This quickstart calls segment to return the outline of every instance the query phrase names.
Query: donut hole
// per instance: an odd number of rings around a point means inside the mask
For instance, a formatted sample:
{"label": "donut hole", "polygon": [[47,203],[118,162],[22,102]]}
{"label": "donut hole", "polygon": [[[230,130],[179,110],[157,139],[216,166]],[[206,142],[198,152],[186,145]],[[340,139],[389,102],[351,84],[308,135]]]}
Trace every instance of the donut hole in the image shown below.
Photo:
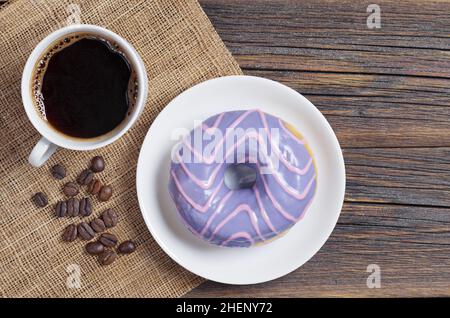
{"label": "donut hole", "polygon": [[257,176],[257,172],[256,165],[252,164],[242,163],[232,164],[228,165],[225,171],[224,178],[225,185],[231,190],[235,190],[252,188],[256,181]]}

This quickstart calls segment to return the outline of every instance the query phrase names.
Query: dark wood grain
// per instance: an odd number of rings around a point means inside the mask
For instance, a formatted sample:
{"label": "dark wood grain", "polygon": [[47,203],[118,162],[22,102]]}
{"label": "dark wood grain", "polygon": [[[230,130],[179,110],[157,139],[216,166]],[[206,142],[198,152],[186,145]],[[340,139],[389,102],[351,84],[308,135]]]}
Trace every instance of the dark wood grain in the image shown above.
{"label": "dark wood grain", "polygon": [[382,14],[382,28],[378,30],[368,30],[366,24],[366,7],[371,2],[363,1],[331,2],[307,1],[220,1],[208,0],[201,3],[224,41],[235,57],[246,74],[271,78],[287,84],[309,98],[327,117],[337,132],[343,147],[395,147],[401,145],[424,147],[450,146],[449,115],[450,88],[448,82],[450,75],[450,41],[446,32],[450,27],[450,3],[434,3],[427,1],[427,13],[420,16],[421,3],[398,1],[381,2]]}
{"label": "dark wood grain", "polygon": [[[303,94],[317,106],[331,123],[343,148],[347,174],[347,188],[344,208],[333,234],[318,254],[298,270],[273,282],[250,286],[229,286],[208,281],[187,295],[191,297],[205,296],[252,297],[347,296],[450,296],[450,290],[450,133],[450,1],[378,1],[382,12],[381,29],[368,29],[366,25],[366,7],[374,1],[200,0],[201,4],[221,37],[246,74],[267,77],[284,83]],[[368,264],[379,264],[382,274],[382,289],[369,289],[366,285]]]}
{"label": "dark wood grain", "polygon": [[[358,297],[369,296],[397,296],[401,295],[416,296],[434,295],[439,296],[448,295],[450,275],[449,217],[450,209],[384,205],[380,204],[365,204],[347,203],[331,237],[321,250],[312,259],[299,269],[286,276],[271,282],[256,285],[240,286],[232,286],[209,282],[205,283],[186,296],[193,297],[283,297],[348,296]],[[368,289],[365,281],[369,275],[366,271],[369,264],[377,264],[381,270],[381,289]]]}

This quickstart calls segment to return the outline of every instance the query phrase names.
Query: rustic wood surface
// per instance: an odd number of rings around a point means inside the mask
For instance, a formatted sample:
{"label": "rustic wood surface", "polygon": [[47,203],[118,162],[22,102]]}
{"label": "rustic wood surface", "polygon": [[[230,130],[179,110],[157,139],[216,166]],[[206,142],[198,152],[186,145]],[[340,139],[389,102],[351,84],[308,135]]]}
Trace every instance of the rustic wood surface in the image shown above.
{"label": "rustic wood surface", "polygon": [[[368,29],[366,7],[374,1],[327,1],[305,0],[292,1],[254,0],[200,0],[202,6],[221,37],[246,74],[266,77],[286,84],[306,96],[321,110],[333,127],[343,148],[347,174],[347,187],[345,205],[338,223],[331,237],[318,254],[300,269],[276,281],[250,286],[229,286],[212,282],[205,283],[186,295],[190,297],[261,297],[342,296],[450,296],[450,42],[450,2],[412,1],[375,1],[381,8],[381,29]],[[368,264],[378,264],[381,270],[381,289],[369,289],[366,284]]]}

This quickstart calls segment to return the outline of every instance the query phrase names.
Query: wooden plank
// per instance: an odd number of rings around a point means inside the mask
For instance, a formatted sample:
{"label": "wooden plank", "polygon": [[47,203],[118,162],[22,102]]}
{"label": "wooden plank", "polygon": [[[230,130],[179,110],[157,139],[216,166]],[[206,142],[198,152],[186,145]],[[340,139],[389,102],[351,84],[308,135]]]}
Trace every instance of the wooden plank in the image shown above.
{"label": "wooden plank", "polygon": [[450,9],[450,3],[427,3],[427,11],[418,17],[417,12],[423,12],[421,2],[408,2],[382,1],[382,29],[372,31],[366,27],[366,7],[371,2],[337,1],[318,2],[314,1],[241,1],[208,0],[200,2],[227,46],[236,58],[246,74],[267,77],[284,83],[305,95],[323,112],[335,130],[343,147],[450,147],[450,80]]}
{"label": "wooden plank", "polygon": [[302,93],[322,111],[334,129],[342,146],[349,147],[444,147],[450,146],[450,80],[409,77],[403,77],[378,75],[334,74],[307,72],[245,70],[245,74],[265,77],[279,81]]}
{"label": "wooden plank", "polygon": [[368,29],[366,23],[366,8],[372,1],[260,1],[244,1],[210,0],[200,2],[223,39],[243,68],[254,67],[299,70],[347,71],[365,73],[424,75],[449,77],[450,69],[442,66],[448,65],[450,44],[448,32],[450,28],[450,3],[427,3],[425,13],[423,1],[378,1],[382,11],[381,29]]}
{"label": "wooden plank", "polygon": [[349,148],[344,150],[347,177],[346,200],[354,202],[370,202],[450,207],[450,159],[450,148],[404,148],[400,150],[396,148],[369,148],[365,149]]}
{"label": "wooden plank", "polygon": [[[238,286],[225,285],[213,282],[208,282],[188,293],[186,297],[284,297],[351,296],[355,297],[392,296],[441,296],[450,294],[450,259],[448,255],[450,251],[450,233],[448,229],[450,225],[450,209],[446,208],[415,207],[388,205],[346,203],[338,223],[331,237],[318,253],[301,268],[286,276],[271,282],[256,285]],[[371,264],[379,265],[381,272],[381,289],[368,289],[366,282],[369,275],[366,268]]]}

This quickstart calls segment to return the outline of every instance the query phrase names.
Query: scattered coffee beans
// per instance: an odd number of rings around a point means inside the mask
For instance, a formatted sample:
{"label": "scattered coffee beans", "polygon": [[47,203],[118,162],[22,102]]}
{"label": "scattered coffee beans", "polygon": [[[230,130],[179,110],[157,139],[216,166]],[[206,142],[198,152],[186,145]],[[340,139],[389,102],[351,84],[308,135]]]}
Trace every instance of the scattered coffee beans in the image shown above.
{"label": "scattered coffee beans", "polygon": [[109,233],[105,233],[100,236],[99,241],[101,243],[105,246],[108,247],[113,247],[117,244],[118,240],[116,236],[113,234]]}
{"label": "scattered coffee beans", "polygon": [[92,158],[91,163],[91,167],[90,167],[93,172],[100,172],[104,170],[105,164],[103,157],[99,156],[96,156]]}
{"label": "scattered coffee beans", "polygon": [[89,193],[93,195],[94,195],[98,194],[102,186],[100,181],[97,179],[93,179],[90,184],[89,187]]}
{"label": "scattered coffee beans", "polygon": [[117,225],[118,219],[117,213],[112,209],[108,209],[102,213],[102,219],[104,223],[107,228],[111,228]]}
{"label": "scattered coffee beans", "polygon": [[103,185],[105,186],[102,186],[98,194],[98,199],[101,201],[107,201],[111,198],[112,194],[112,187],[108,185]]}
{"label": "scattered coffee beans", "polygon": [[67,203],[64,201],[59,201],[55,206],[55,212],[57,217],[65,217],[67,214]]}
{"label": "scattered coffee beans", "polygon": [[117,251],[122,254],[129,254],[134,252],[136,248],[135,244],[131,240],[127,240],[127,241],[122,242],[118,247]]}
{"label": "scattered coffee beans", "polygon": [[117,255],[114,251],[107,249],[106,249],[99,255],[98,259],[100,264],[104,266],[109,265],[113,263],[117,257]]}
{"label": "scattered coffee beans", "polygon": [[106,230],[106,227],[102,219],[98,218],[96,218],[90,222],[91,227],[93,228],[95,232],[100,233]]}
{"label": "scattered coffee beans", "polygon": [[77,179],[78,184],[83,185],[87,185],[92,181],[93,177],[93,172],[89,169],[84,169],[80,174]]}
{"label": "scattered coffee beans", "polygon": [[85,248],[88,254],[95,255],[97,255],[103,253],[105,249],[104,245],[99,242],[88,242],[90,243],[86,244]]}
{"label": "scattered coffee beans", "polygon": [[34,203],[36,206],[41,208],[44,207],[48,204],[48,200],[46,195],[44,193],[40,192],[39,192],[34,195],[33,195],[32,199]]}
{"label": "scattered coffee beans", "polygon": [[56,164],[50,169],[51,173],[54,178],[59,180],[63,179],[66,175],[66,171],[65,169],[62,165],[58,164]]}
{"label": "scattered coffee beans", "polygon": [[71,197],[75,196],[77,195],[79,191],[79,187],[76,183],[72,182],[69,182],[65,184],[63,188],[63,192],[66,196]]}
{"label": "scattered coffee beans", "polygon": [[78,199],[74,198],[70,198],[67,202],[67,215],[70,217],[75,217],[79,215],[79,208],[80,204]]}
{"label": "scattered coffee beans", "polygon": [[[92,195],[97,195],[99,201],[107,201],[111,198],[113,190],[110,185],[102,185],[99,179],[94,179],[94,173],[102,172],[105,168],[105,162],[102,156],[96,156],[91,159],[90,168],[82,171],[78,176],[75,182],[67,182],[63,187],[62,191],[66,197],[70,198],[66,201],[58,201],[55,206],[55,215],[59,218],[67,216],[76,217],[80,215],[84,217],[89,216],[93,213],[91,198],[87,197],[78,200],[76,197],[80,190],[80,185],[88,185],[88,192]],[[88,241],[92,240],[97,233],[101,233],[117,225],[118,221],[118,216],[114,209],[107,209],[102,213],[101,217],[94,219],[88,223],[84,221],[77,225],[73,224],[68,225],[64,230],[62,234],[62,240],[66,242],[74,242],[78,236],[83,240]],[[117,253],[124,254],[128,254],[133,253],[136,249],[135,243],[130,240],[124,241],[117,247],[116,251],[112,250],[118,243],[118,239],[114,234],[108,233],[102,233],[97,242],[90,242],[85,245],[85,249],[88,254],[98,256],[98,260],[101,265],[110,265],[117,259]],[[58,180],[64,179],[67,175],[65,167],[60,164],[56,164],[50,168],[50,172],[53,177]],[[37,207],[45,207],[48,203],[48,198],[44,193],[39,192],[32,196],[32,200]]]}
{"label": "scattered coffee beans", "polygon": [[91,202],[89,198],[84,198],[80,200],[79,213],[83,216],[87,216],[91,215],[92,211],[92,207]]}
{"label": "scattered coffee beans", "polygon": [[95,235],[95,233],[91,226],[85,222],[81,222],[78,226],[77,228],[78,232],[78,236],[79,235],[81,239],[88,241],[93,239]]}
{"label": "scattered coffee beans", "polygon": [[73,224],[69,224],[65,229],[62,236],[63,241],[68,242],[73,242],[77,237],[77,227]]}

